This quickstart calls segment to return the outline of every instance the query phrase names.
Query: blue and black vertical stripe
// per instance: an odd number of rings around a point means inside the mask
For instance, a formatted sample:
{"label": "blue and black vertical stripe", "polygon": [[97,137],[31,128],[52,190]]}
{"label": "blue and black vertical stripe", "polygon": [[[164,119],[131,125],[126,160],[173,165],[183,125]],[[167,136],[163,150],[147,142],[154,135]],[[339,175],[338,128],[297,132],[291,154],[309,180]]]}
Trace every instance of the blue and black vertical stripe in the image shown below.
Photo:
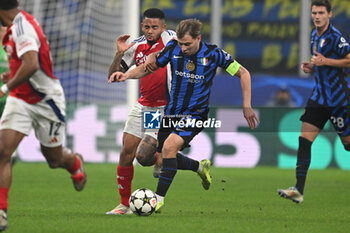
{"label": "blue and black vertical stripe", "polygon": [[[321,105],[328,106],[347,106],[349,103],[350,94],[347,81],[345,79],[346,73],[346,69],[328,66],[315,66],[315,78],[316,84],[312,94],[311,99]],[[320,53],[327,58],[338,59],[344,58],[350,51],[350,47],[348,43],[339,31],[334,26],[330,25],[329,26],[325,33],[318,37],[315,28],[311,35],[311,53],[315,56],[314,50]]]}
{"label": "blue and black vertical stripe", "polygon": [[190,56],[187,56],[181,52],[180,46],[178,46],[177,41],[174,40],[169,42],[162,52],[158,55],[157,62],[157,66],[164,67],[169,61],[171,65],[172,78],[169,102],[165,110],[165,115],[201,115],[207,112],[209,103],[210,91],[216,71],[217,67],[221,67],[226,68],[234,61],[231,56],[214,45],[202,42],[200,44],[199,52]]}

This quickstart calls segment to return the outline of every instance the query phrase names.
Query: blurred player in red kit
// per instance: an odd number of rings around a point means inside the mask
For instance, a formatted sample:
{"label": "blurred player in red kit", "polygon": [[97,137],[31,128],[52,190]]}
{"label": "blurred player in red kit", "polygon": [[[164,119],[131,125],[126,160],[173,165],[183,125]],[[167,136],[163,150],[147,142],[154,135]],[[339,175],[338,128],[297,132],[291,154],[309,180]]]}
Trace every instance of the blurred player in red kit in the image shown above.
{"label": "blurred player in red kit", "polygon": [[42,153],[51,168],[64,168],[70,173],[76,190],[80,191],[84,188],[86,181],[86,174],[84,170],[82,156],[74,153],[62,146],[65,133],[65,96],[59,80],[53,75],[52,64],[49,47],[46,38],[34,17],[23,10],[19,10],[19,4],[17,0],[0,0],[0,22],[8,28],[2,42],[8,56],[10,72],[1,74],[1,79],[5,83],[0,90],[0,98],[9,93],[0,124],[0,231],[6,229],[8,224],[7,220],[8,194],[12,178],[11,159],[12,154],[24,137],[34,128],[36,137],[40,142]]}

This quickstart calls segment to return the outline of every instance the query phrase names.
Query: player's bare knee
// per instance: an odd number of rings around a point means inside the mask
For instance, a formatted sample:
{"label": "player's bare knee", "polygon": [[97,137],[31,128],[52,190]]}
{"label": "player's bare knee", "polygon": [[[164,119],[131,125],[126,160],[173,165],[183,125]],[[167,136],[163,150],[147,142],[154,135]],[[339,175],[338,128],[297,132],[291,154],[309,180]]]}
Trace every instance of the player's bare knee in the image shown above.
{"label": "player's bare knee", "polygon": [[3,162],[10,162],[11,160],[11,156],[13,152],[13,150],[12,152],[9,148],[3,147],[5,146],[0,145],[0,161]]}
{"label": "player's bare knee", "polygon": [[176,154],[178,151],[176,147],[176,146],[168,144],[164,144],[163,149],[162,147],[162,152],[163,158],[176,157]]}
{"label": "player's bare knee", "polygon": [[122,148],[120,155],[120,159],[124,159],[122,160],[126,161],[124,160],[131,161],[134,159],[134,151],[130,150],[125,149],[127,148]]}

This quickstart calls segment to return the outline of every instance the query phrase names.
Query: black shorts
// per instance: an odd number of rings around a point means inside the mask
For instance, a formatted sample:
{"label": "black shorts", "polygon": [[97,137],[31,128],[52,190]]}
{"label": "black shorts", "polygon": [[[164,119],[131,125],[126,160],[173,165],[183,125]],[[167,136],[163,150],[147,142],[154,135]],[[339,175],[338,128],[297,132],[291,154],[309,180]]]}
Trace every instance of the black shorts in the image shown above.
{"label": "black shorts", "polygon": [[[203,121],[207,120],[207,116],[205,114],[204,116],[192,117],[193,116],[176,117],[172,117],[164,116],[162,119],[161,126],[158,132],[158,143],[157,152],[161,152],[165,141],[171,133],[177,134],[178,135],[184,140],[184,144],[180,150],[182,150],[187,147],[189,147],[189,144],[192,139],[199,133],[203,130],[203,127],[194,127],[190,124],[186,126],[186,122],[190,121],[194,119],[197,121]],[[184,125],[179,124],[175,124],[180,122],[184,122]]]}
{"label": "black shorts", "polygon": [[323,106],[311,100],[309,100],[303,114],[300,118],[301,121],[309,123],[315,126],[321,130],[329,119],[330,120],[338,135],[343,137],[350,135],[350,110],[349,106],[345,106],[333,107]]}

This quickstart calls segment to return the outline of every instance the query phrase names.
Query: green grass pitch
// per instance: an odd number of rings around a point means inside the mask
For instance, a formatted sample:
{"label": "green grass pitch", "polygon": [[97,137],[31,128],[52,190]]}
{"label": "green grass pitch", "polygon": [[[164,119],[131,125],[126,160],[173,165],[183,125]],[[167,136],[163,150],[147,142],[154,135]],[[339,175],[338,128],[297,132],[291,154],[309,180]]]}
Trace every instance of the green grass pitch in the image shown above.
{"label": "green grass pitch", "polygon": [[[119,203],[116,187],[116,165],[108,164],[87,164],[88,182],[84,191],[78,193],[74,190],[68,173],[61,169],[51,170],[43,163],[20,163],[13,167],[13,181],[10,193],[8,216],[9,224],[9,232],[37,232],[70,232],[74,233],[83,232],[156,232],[161,233],[170,232],[192,233],[199,232],[252,232],[257,233],[266,232],[270,233],[279,232],[306,232],[310,233],[331,232],[349,232],[350,226],[350,171],[342,171],[337,169],[317,170],[309,171],[303,204],[297,204],[279,197],[276,193],[277,188],[285,188],[295,184],[294,170],[283,170],[272,167],[259,167],[252,169],[218,168],[212,168],[213,183],[209,191],[205,191],[201,186],[201,179],[191,171],[179,171],[166,197],[163,212],[146,217],[130,216],[108,216],[104,214]],[[157,181],[152,175],[152,168],[144,168],[136,166],[133,186],[133,190],[144,187],[156,190]]]}

